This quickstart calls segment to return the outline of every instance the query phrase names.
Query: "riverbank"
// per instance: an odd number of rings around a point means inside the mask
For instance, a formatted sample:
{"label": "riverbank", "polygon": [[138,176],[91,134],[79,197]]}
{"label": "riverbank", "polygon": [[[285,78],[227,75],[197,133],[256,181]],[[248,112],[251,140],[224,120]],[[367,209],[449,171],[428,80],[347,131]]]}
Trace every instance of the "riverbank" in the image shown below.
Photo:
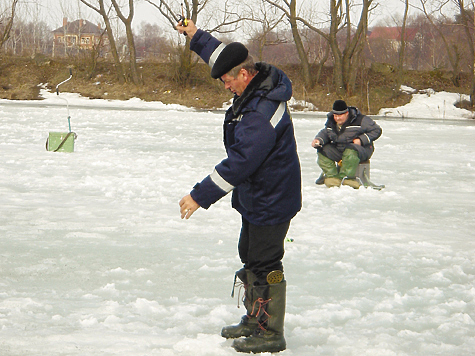
{"label": "riverbank", "polygon": [[[80,95],[92,99],[128,100],[138,98],[146,102],[160,102],[164,104],[176,104],[199,109],[213,109],[220,108],[233,97],[229,91],[224,90],[221,83],[210,78],[208,66],[199,62],[185,84],[179,83],[176,79],[176,66],[172,63],[161,63],[149,61],[140,63],[139,70],[143,84],[135,85],[128,83],[120,84],[116,78],[113,64],[99,61],[93,70],[87,60],[76,60],[18,57],[4,57],[0,57],[0,98],[14,100],[43,100],[39,91],[43,88],[54,93],[56,85],[69,77],[69,67],[73,74],[72,79],[61,86],[60,90]],[[357,84],[354,96],[343,98],[350,104],[358,107],[366,113],[377,114],[384,108],[396,108],[409,103],[413,94],[430,88],[436,92],[443,91],[462,94],[469,94],[469,76],[462,76],[459,87],[455,87],[451,81],[449,73],[441,71],[419,72],[407,71],[404,76],[404,84],[413,89],[413,92],[403,91],[394,92],[395,72],[382,73],[369,69]],[[311,90],[306,90],[300,78],[298,66],[287,66],[282,68],[292,81],[294,92],[294,110],[328,111],[336,97],[332,89],[332,68],[323,68],[319,83]],[[467,109],[468,103],[463,100],[457,106]]]}

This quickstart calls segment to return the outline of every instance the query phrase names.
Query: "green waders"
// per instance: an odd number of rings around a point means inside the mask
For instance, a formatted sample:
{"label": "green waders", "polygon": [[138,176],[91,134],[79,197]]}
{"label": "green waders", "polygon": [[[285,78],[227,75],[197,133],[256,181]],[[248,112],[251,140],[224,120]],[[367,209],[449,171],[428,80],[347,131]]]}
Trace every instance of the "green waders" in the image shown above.
{"label": "green waders", "polygon": [[356,180],[356,173],[358,165],[360,161],[357,151],[348,148],[344,150],[342,155],[341,166],[339,169],[334,161],[319,152],[317,162],[326,177],[324,182],[327,187],[341,186],[340,184],[348,185],[357,189],[360,184]]}
{"label": "green waders", "polygon": [[318,157],[317,162],[323,172],[324,176],[324,183],[328,188],[336,186],[340,186],[341,180],[338,176],[339,172],[337,166],[335,162],[324,155],[318,151]]}
{"label": "green waders", "polygon": [[326,178],[338,178],[338,170],[335,162],[324,155],[322,153],[318,152],[318,157],[317,162],[319,166],[322,170]]}
{"label": "green waders", "polygon": [[355,189],[359,188],[361,184],[356,179],[356,174],[357,170],[360,160],[358,154],[355,150],[351,149],[345,149],[342,156],[342,164],[340,170],[339,176],[342,180],[342,185],[347,185]]}
{"label": "green waders", "polygon": [[348,148],[343,152],[342,159],[342,164],[340,168],[339,175],[338,177],[342,179],[346,177],[350,179],[355,179],[356,175],[357,168],[360,161],[357,151]]}

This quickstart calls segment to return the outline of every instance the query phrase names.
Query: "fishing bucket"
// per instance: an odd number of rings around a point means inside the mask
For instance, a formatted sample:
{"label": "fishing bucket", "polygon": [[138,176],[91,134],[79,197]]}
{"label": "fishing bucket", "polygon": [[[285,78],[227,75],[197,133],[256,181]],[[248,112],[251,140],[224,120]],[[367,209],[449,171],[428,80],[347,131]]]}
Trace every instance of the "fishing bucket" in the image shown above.
{"label": "fishing bucket", "polygon": [[74,142],[77,136],[74,132],[49,132],[49,136],[46,142],[46,151],[63,152],[74,152]]}

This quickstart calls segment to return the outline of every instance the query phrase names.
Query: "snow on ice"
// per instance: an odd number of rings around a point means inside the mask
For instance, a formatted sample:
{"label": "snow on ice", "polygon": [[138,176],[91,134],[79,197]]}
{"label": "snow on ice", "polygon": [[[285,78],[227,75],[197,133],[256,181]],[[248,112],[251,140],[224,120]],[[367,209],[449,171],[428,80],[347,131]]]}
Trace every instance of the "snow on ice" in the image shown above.
{"label": "snow on ice", "polygon": [[448,119],[455,118],[459,119],[466,118],[473,118],[473,113],[467,110],[455,107],[457,103],[470,100],[469,95],[445,92],[436,92],[431,88],[419,91],[407,86],[401,86],[400,90],[405,93],[412,94],[412,99],[410,103],[396,108],[384,108],[380,110],[379,115],[385,117],[417,118],[438,119]]}
{"label": "snow on ice", "polygon": [[[58,96],[44,92],[44,102],[0,101],[0,355],[149,355],[172,356],[236,355],[230,344],[219,335],[223,325],[238,322],[244,309],[230,295],[235,270],[241,267],[236,251],[241,217],[231,209],[229,196],[207,210],[198,210],[189,221],[180,220],[178,201],[224,157],[221,128],[223,112],[197,112],[188,108],[130,100],[126,102],[91,100],[63,92]],[[294,113],[294,120],[303,176],[303,209],[292,222],[284,262],[288,287],[285,332],[288,345],[282,356],[349,355],[399,356],[404,355],[472,355],[475,348],[475,260],[473,203],[475,196],[475,126],[467,112],[456,110],[448,93],[415,94],[413,102],[402,108],[382,110],[382,115],[400,112],[402,117],[433,118],[429,120],[377,118],[384,131],[371,162],[371,180],[387,185],[382,191],[344,187],[329,189],[313,184],[319,173],[310,141],[325,122],[322,113]],[[44,145],[49,131],[68,131],[66,100],[70,106],[71,128],[78,135],[73,153],[47,152]]]}

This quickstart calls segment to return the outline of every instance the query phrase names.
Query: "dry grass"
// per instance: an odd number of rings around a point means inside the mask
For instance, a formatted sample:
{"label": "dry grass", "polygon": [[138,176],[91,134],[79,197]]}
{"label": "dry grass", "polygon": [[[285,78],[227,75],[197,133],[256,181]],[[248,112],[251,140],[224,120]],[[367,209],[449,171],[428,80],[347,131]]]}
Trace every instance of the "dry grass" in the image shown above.
{"label": "dry grass", "polygon": [[[201,63],[197,65],[186,83],[181,84],[176,80],[177,74],[176,64],[170,63],[144,62],[138,65],[143,84],[135,85],[129,83],[119,84],[112,64],[100,61],[95,69],[91,70],[87,60],[42,59],[26,57],[0,57],[0,98],[15,100],[32,100],[39,99],[39,84],[47,84],[48,89],[54,91],[55,86],[69,76],[69,67],[73,72],[73,79],[61,87],[61,91],[76,92],[86,97],[125,100],[135,97],[148,101],[160,101],[167,104],[175,103],[198,108],[208,109],[219,108],[232,97],[231,93],[224,90],[221,83],[210,78],[208,66]],[[350,104],[358,107],[363,111],[370,114],[377,113],[381,107],[400,106],[410,101],[410,95],[404,94],[395,95],[394,85],[396,77],[394,73],[382,74],[368,70],[358,82],[353,96],[344,98]],[[288,66],[282,68],[292,80],[295,99],[312,102],[320,111],[328,111],[336,97],[332,85],[332,77],[331,68],[325,68],[318,84],[311,90],[305,90],[300,78],[298,66]],[[470,86],[468,76],[461,77],[461,87],[455,87],[444,72],[405,72],[404,84],[419,90],[429,88],[439,91],[443,90],[468,94]]]}

